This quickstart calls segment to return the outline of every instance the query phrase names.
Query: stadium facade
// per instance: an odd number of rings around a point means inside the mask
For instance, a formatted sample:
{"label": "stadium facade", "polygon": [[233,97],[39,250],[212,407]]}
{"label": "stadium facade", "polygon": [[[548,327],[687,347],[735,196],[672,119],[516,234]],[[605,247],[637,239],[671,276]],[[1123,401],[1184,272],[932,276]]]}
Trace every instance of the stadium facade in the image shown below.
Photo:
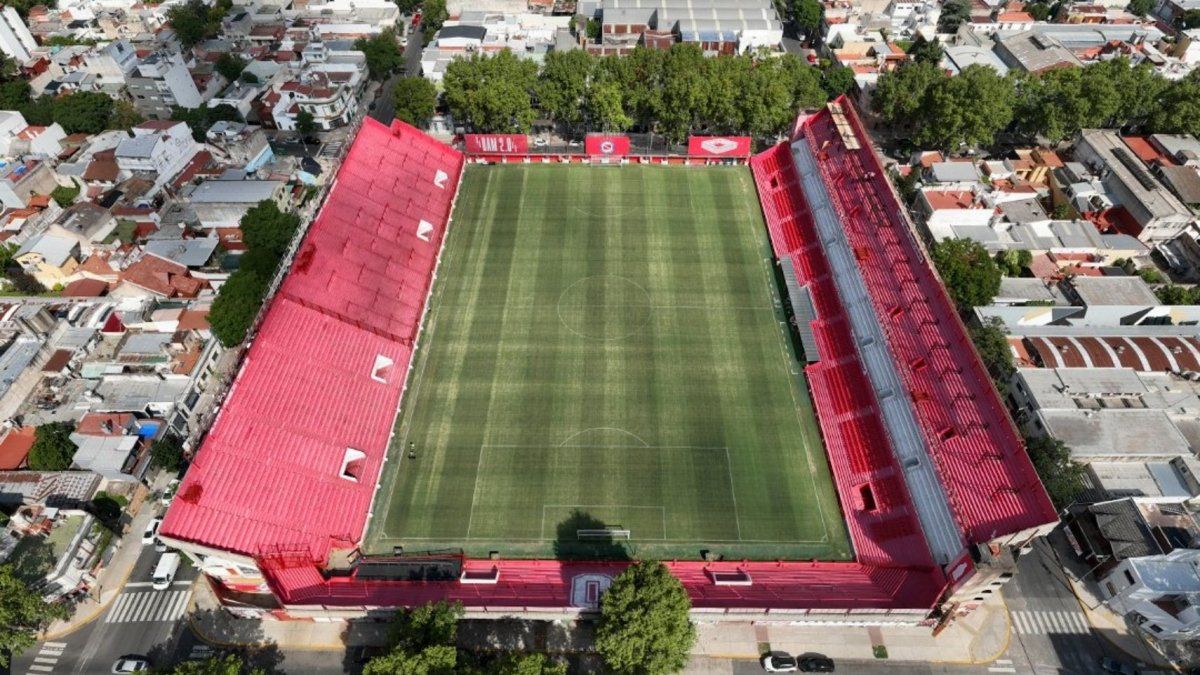
{"label": "stadium facade", "polygon": [[[972,609],[1012,576],[1013,552],[1056,526],[1057,516],[943,288],[932,269],[849,101],[842,99],[797,121],[793,138],[749,159],[776,257],[788,285],[808,362],[807,376],[854,551],[854,561],[666,561],[692,597],[697,618],[712,620],[758,615],[785,621],[940,624]],[[378,609],[442,599],[459,600],[473,613],[574,613],[594,610],[610,579],[628,563],[464,558],[456,555],[365,557],[360,550],[380,480],[466,157],[399,121],[389,128],[367,118],[267,314],[213,428],[205,439],[160,530],[163,540],[192,557],[231,610],[273,618],[352,617]]]}

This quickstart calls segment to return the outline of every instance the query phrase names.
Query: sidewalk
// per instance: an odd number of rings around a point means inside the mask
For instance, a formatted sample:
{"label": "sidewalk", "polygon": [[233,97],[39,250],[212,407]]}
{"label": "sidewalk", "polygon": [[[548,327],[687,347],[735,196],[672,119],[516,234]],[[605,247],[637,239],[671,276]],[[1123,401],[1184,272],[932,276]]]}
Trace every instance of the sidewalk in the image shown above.
{"label": "sidewalk", "polygon": [[[1007,649],[1010,633],[1007,609],[1001,601],[993,601],[934,637],[929,627],[758,624],[753,622],[697,623],[698,640],[692,655],[699,657],[758,660],[769,642],[770,648],[796,653],[817,652],[842,660],[876,660],[875,646],[886,647],[888,661],[931,662],[930,656],[936,654],[938,663],[982,664],[992,662]],[[341,650],[349,646],[385,644],[388,628],[387,622],[332,622],[255,620],[238,618],[221,608],[208,583],[199,582],[194,593],[194,610],[190,616],[192,630],[203,640],[215,646],[274,645],[283,650]],[[494,619],[486,621],[486,630],[460,629],[460,639],[469,649],[522,648],[558,653],[587,651],[590,631],[580,630],[570,622],[525,622]]]}
{"label": "sidewalk", "polygon": [[[77,604],[71,617],[64,621],[55,621],[41,636],[41,640],[59,640],[96,619],[123,590],[125,584],[132,573],[143,550],[141,536],[150,520],[158,516],[158,505],[156,500],[147,498],[140,511],[133,519],[126,533],[116,542],[117,550],[107,566],[99,572],[96,584],[87,599]],[[152,493],[165,487],[171,476],[160,474],[150,487]]]}

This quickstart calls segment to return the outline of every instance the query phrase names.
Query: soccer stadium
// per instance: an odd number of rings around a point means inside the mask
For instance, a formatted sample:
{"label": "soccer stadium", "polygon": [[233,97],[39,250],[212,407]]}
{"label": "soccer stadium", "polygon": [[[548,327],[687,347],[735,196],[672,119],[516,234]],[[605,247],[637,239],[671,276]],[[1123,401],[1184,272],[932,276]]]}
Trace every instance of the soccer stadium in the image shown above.
{"label": "soccer stadium", "polygon": [[469,137],[460,152],[404,124],[365,121],[261,323],[230,391],[161,527],[161,537],[193,558],[228,605],[274,617],[350,616],[374,609],[449,598],[478,613],[588,612],[630,558],[659,558],[683,582],[698,613],[777,614],[782,620],[938,622],[970,610],[1011,576],[1011,550],[1050,530],[1058,519],[1007,414],[884,174],[852,105],[844,98],[798,119],[791,139],[751,157],[748,139],[692,137],[686,156],[633,156],[624,137],[590,138],[580,155],[531,154],[524,137]]}

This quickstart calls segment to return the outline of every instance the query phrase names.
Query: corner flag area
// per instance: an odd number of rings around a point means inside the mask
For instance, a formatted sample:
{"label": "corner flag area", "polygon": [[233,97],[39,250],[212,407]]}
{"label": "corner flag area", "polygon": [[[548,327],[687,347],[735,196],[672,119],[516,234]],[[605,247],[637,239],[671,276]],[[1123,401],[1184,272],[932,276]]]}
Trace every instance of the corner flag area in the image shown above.
{"label": "corner flag area", "polygon": [[699,558],[704,551],[730,559],[848,560],[852,554],[803,373],[779,297],[780,288],[751,174],[745,167],[637,167],[517,165],[467,167],[364,548],[369,555],[461,548],[471,557],[589,558]]}

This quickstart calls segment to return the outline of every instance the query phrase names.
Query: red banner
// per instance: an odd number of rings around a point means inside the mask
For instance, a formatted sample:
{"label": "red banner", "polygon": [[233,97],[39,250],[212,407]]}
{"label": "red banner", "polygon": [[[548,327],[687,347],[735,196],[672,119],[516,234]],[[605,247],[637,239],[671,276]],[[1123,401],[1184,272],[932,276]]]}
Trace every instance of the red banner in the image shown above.
{"label": "red banner", "polygon": [[585,138],[585,153],[592,156],[601,156],[622,157],[629,154],[631,144],[629,136],[603,135],[590,135]]}
{"label": "red banner", "polygon": [[527,154],[529,149],[528,136],[519,134],[465,134],[465,146],[467,154]]}
{"label": "red banner", "polygon": [[688,151],[689,156],[724,158],[722,157],[747,157],[751,154],[752,146],[751,138],[743,136],[689,136]]}

